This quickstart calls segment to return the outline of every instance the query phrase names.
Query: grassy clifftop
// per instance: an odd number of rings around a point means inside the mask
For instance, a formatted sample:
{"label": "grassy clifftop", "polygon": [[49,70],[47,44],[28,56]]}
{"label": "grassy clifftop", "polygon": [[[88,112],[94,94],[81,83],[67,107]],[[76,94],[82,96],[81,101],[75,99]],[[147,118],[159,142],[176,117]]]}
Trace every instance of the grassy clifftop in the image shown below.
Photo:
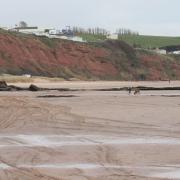
{"label": "grassy clifftop", "polygon": [[180,45],[180,37],[173,37],[157,36],[152,36],[136,35],[122,35],[124,36],[120,36],[119,39],[124,41],[130,44],[131,45],[133,45],[144,48],[157,48],[165,46],[176,45]]}
{"label": "grassy clifftop", "polygon": [[[159,36],[155,36],[137,35],[121,35],[123,36],[119,36],[119,40],[125,41],[127,43],[133,46],[149,49],[163,47],[163,46],[180,45],[180,37],[175,37]],[[79,34],[82,38],[88,42],[96,42],[100,41],[107,40],[106,36],[102,35],[84,34]]]}

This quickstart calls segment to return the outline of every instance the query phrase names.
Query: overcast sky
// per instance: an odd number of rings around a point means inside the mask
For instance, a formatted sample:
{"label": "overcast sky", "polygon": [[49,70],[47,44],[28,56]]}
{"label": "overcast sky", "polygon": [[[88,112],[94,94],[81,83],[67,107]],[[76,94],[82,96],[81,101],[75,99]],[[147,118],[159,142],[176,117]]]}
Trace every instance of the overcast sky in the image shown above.
{"label": "overcast sky", "polygon": [[37,25],[43,27],[52,27],[63,28],[68,25],[72,26],[91,27],[102,27],[107,29],[113,31],[120,27],[128,28],[139,31],[141,35],[142,34],[163,35],[180,36],[180,15],[179,11],[180,7],[180,0],[0,0],[0,26],[12,26],[22,20],[26,21],[30,25]]}

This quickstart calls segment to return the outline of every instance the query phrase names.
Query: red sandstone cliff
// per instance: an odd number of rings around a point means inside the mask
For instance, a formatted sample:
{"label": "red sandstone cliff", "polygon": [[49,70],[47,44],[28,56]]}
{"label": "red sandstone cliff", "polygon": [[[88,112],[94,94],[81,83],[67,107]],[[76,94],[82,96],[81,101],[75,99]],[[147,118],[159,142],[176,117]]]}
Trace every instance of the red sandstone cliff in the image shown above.
{"label": "red sandstone cliff", "polygon": [[69,41],[50,39],[43,37],[40,38],[18,34],[4,32],[0,32],[0,73],[19,74],[29,73],[33,75],[37,75],[55,77],[57,76],[67,78],[76,77],[82,79],[88,79],[131,80],[155,80],[171,78],[172,79],[180,79],[180,60],[176,57],[169,57],[161,56],[143,51],[137,51],[125,43],[116,41],[108,41],[100,43],[94,43],[90,44],[82,43],[77,43]]}

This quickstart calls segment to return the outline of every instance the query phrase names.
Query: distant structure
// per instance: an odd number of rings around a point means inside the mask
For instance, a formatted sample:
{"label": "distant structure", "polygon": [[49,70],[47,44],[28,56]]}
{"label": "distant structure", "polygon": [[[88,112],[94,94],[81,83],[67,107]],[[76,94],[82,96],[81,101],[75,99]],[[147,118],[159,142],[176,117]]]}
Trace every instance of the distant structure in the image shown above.
{"label": "distant structure", "polygon": [[166,54],[175,54],[176,55],[180,54],[180,45],[174,45],[170,46],[167,46],[159,48],[162,50],[164,50],[168,53]]}
{"label": "distant structure", "polygon": [[40,28],[37,26],[28,26],[28,24],[26,22],[22,21],[18,24],[20,25],[15,25],[15,27],[13,28],[7,29],[10,31],[20,32],[21,33],[34,35],[39,36],[45,36],[49,38],[64,39],[79,42],[85,42],[82,37],[74,35],[73,30],[71,30],[70,26],[68,26],[64,29],[61,30],[53,28]]}
{"label": "distant structure", "polygon": [[173,54],[180,55],[180,50],[178,51],[174,51]]}
{"label": "distant structure", "polygon": [[29,34],[33,34],[37,32],[35,31],[38,31],[38,27],[15,27],[14,30],[18,32]]}
{"label": "distant structure", "polygon": [[107,39],[118,40],[118,36],[120,36],[116,33],[112,34],[108,34],[107,36]]}
{"label": "distant structure", "polygon": [[166,55],[167,53],[168,52],[164,49],[155,48],[157,49],[153,50],[155,52],[158,54]]}
{"label": "distant structure", "polygon": [[180,45],[173,45],[171,46],[167,46],[159,48],[157,48],[151,51],[158,53],[159,54],[165,55],[168,54],[180,55]]}

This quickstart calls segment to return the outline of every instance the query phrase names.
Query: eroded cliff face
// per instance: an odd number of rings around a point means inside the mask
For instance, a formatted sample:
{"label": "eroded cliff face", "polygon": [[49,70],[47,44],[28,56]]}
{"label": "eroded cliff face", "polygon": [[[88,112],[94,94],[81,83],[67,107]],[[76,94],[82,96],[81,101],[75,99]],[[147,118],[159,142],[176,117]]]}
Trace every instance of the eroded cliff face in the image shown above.
{"label": "eroded cliff face", "polygon": [[79,43],[75,43],[68,41],[59,41],[55,42],[54,41],[55,45],[51,47],[45,43],[46,37],[44,42],[37,38],[23,38],[17,37],[10,35],[4,34],[0,34],[0,66],[1,72],[8,73],[22,74],[23,73],[31,73],[35,75],[60,76],[64,74],[64,76],[83,76],[83,74],[86,76],[102,77],[107,75],[108,76],[115,76],[119,73],[117,69],[110,61],[102,62],[102,60],[110,55],[109,51],[103,48],[97,48],[93,46]]}
{"label": "eroded cliff face", "polygon": [[180,79],[180,64],[178,58],[168,57],[156,55],[142,51],[140,52],[135,50],[124,42],[116,41],[108,41],[100,43],[94,43],[90,44],[82,43],[77,43],[69,41],[50,39],[43,37],[39,38],[31,36],[27,36],[11,33],[4,33],[0,32],[0,73],[19,74],[29,73],[33,75],[37,75],[54,77],[58,76],[67,79],[75,77],[81,79],[98,79],[121,80],[155,80],[171,78]]}

